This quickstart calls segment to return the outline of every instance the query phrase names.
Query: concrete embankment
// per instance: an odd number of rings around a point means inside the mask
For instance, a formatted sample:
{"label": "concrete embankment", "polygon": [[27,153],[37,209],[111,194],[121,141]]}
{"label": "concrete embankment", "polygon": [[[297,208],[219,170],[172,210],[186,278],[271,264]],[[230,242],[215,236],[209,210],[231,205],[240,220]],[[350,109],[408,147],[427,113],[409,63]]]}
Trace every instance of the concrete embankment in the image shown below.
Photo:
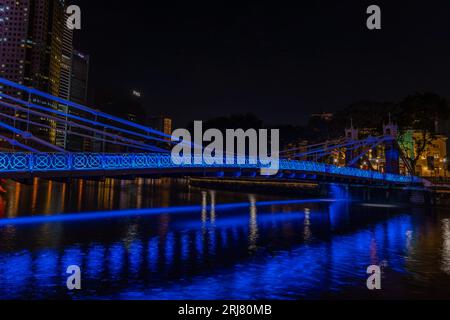
{"label": "concrete embankment", "polygon": [[219,189],[237,192],[266,194],[289,195],[293,195],[318,196],[323,195],[324,190],[320,186],[318,183],[305,182],[301,181],[290,182],[255,178],[250,179],[236,178],[189,178],[189,184],[192,186],[202,188]]}
{"label": "concrete embankment", "polygon": [[189,179],[189,184],[194,187],[210,189],[226,190],[235,192],[254,193],[302,197],[306,196],[311,197],[346,197],[356,201],[372,202],[382,204],[397,204],[421,206],[448,206],[450,203],[450,188],[446,194],[443,190],[435,190],[416,187],[400,186],[395,187],[391,186],[375,185],[357,185],[324,183],[296,180],[289,181],[283,180],[256,178],[215,178],[207,177],[201,178],[197,177]]}

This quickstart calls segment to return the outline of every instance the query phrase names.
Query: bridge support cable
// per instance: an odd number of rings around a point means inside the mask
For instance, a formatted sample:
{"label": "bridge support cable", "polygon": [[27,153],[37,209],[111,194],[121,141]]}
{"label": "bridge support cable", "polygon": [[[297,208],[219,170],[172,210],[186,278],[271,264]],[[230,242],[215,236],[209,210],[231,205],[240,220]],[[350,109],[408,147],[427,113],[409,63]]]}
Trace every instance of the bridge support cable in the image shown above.
{"label": "bridge support cable", "polygon": [[[168,143],[170,141],[159,138],[135,132],[97,121],[87,119],[59,110],[53,109],[39,105],[31,103],[27,103],[21,100],[2,93],[0,93],[0,97],[6,98],[10,100],[20,104],[25,104],[29,108],[32,108],[48,112],[53,114],[63,116],[61,117],[69,118],[83,122],[89,124],[100,127],[118,131],[124,133],[132,135],[149,140],[155,140],[155,141]],[[20,106],[10,104],[13,106],[19,107]],[[29,109],[26,111],[29,115]]]}
{"label": "bridge support cable", "polygon": [[[330,148],[324,152],[319,153],[315,153],[313,154],[316,158],[320,158],[331,155],[334,152],[340,152],[340,149],[344,147],[340,146],[334,147]],[[352,143],[345,147],[346,150],[354,150],[360,148],[366,144],[360,143]],[[359,141],[357,142],[362,142],[360,141]]]}
{"label": "bridge support cable", "polygon": [[161,136],[167,138],[172,138],[172,136],[165,133],[127,120],[96,110],[90,108],[77,103],[60,98],[43,92],[36,89],[25,86],[0,77],[0,84],[18,89],[28,93],[29,94],[38,96],[61,104],[66,105],[95,116],[99,116],[122,124],[133,128],[142,130],[148,134],[153,134]]}
{"label": "bridge support cable", "polygon": [[359,140],[358,142],[344,143],[339,145],[335,145],[325,148],[316,149],[301,153],[294,155],[297,157],[303,157],[318,154],[328,154],[330,151],[342,148],[348,146],[352,146],[356,144],[360,143]]}
{"label": "bridge support cable", "polygon": [[[148,151],[155,152],[155,149],[147,147],[124,143],[116,140],[110,140],[80,133],[69,130],[63,130],[56,127],[55,131],[62,132],[66,132],[73,135],[84,138],[91,139],[96,141],[103,142],[120,145],[124,147],[131,148]],[[16,118],[16,120],[20,122],[24,122],[28,125],[30,124],[39,127],[45,128],[50,130],[53,129],[51,126],[36,122],[32,121],[29,121],[25,119]],[[4,117],[10,119],[14,118],[14,117],[0,112],[0,117]],[[161,149],[157,152],[166,152],[165,150]]]}
{"label": "bridge support cable", "polygon": [[12,139],[0,134],[0,139],[7,141],[12,147],[17,146],[25,150],[32,152],[38,153],[39,151],[33,148],[28,146],[21,143],[16,140]]}
{"label": "bridge support cable", "polygon": [[[152,149],[156,152],[166,151],[167,150],[160,149],[143,143],[139,141],[134,140],[121,136],[114,134],[104,132],[97,129],[82,125],[69,121],[68,121],[52,116],[39,112],[33,110],[29,110],[30,113],[37,116],[44,117],[50,120],[56,121],[57,122],[61,121],[66,123],[71,126],[76,127],[92,132],[97,133],[108,136],[116,140],[120,140],[131,143],[137,146],[138,145],[148,147]],[[15,105],[13,105],[0,101],[0,104],[4,106],[23,111],[25,108]],[[38,124],[41,125],[43,124]]]}
{"label": "bridge support cable", "polygon": [[[103,142],[120,145],[126,147],[155,152],[168,152],[163,149],[154,149],[157,147],[148,147],[144,145],[129,144],[117,141],[117,139],[123,137],[110,135],[116,139],[114,140],[110,140],[80,133],[69,130],[64,131],[68,133],[76,136],[94,140],[97,141]],[[19,118],[16,118],[17,121],[22,122],[40,127],[48,129],[53,129],[56,131],[62,132],[64,130],[57,128],[55,129],[50,126],[45,124],[27,120]],[[4,117],[10,119],[14,118],[14,117],[0,112],[0,117]],[[90,128],[86,128],[86,130],[90,130]],[[121,139],[124,140],[126,139]]]}
{"label": "bridge support cable", "polygon": [[[61,116],[66,120],[69,118],[80,121],[84,123],[99,127],[104,129],[105,128],[134,136],[148,140],[151,140],[164,143],[171,144],[179,143],[179,142],[156,137],[148,135],[118,127],[113,125],[98,121],[98,117],[99,116],[95,115],[94,120],[87,119],[70,113],[55,109],[50,108],[36,104],[29,102],[31,101],[26,102],[22,100],[0,92],[0,97],[10,100],[17,103],[25,105],[27,110],[27,117],[29,120],[30,112],[30,108],[36,109],[42,111]],[[153,150],[156,152],[162,152],[163,148],[158,150]],[[195,143],[190,143],[189,146],[195,146]],[[183,144],[188,144],[185,142],[180,142]]]}
{"label": "bridge support cable", "polygon": [[382,143],[388,139],[381,139],[372,145],[368,147],[361,153],[354,158],[348,165],[350,167],[354,166],[357,162],[371,150],[375,148]]}
{"label": "bridge support cable", "polygon": [[[168,151],[142,142],[118,135],[110,133],[93,128],[70,121],[56,117],[43,113],[33,110],[27,110],[31,114],[41,117],[44,117],[51,120],[58,122],[62,122],[70,126],[75,127],[82,129],[105,136],[107,136],[116,140],[119,140],[130,143],[136,147],[140,149],[145,148],[145,150],[149,150],[155,152],[166,152]],[[5,102],[0,101],[0,105],[1,105],[17,110],[25,111],[26,108],[17,105],[13,105]],[[88,137],[92,139],[95,137]]]}
{"label": "bridge support cable", "polygon": [[[346,141],[346,139],[340,139],[342,140],[337,140],[333,142],[327,142],[319,144],[313,145],[309,145],[288,150],[283,151],[282,153],[285,153],[294,151],[302,149],[304,149],[309,150],[305,152],[311,152],[313,153],[318,152],[332,148],[333,148],[337,145]],[[327,146],[324,148],[317,148],[320,146]],[[311,148],[315,148],[316,149],[311,149]]]}
{"label": "bridge support cable", "polygon": [[372,143],[378,139],[382,138],[385,136],[381,136],[379,137],[369,137],[368,139],[364,140],[358,140],[340,144],[341,145],[335,145],[331,147],[323,149],[312,150],[307,152],[297,154],[294,156],[301,157],[302,157],[310,155],[327,153],[333,150],[344,148],[348,148],[353,147],[354,149],[367,145],[368,143]]}
{"label": "bridge support cable", "polygon": [[319,147],[324,145],[331,146],[342,143],[347,140],[344,138],[340,138],[338,139],[337,139],[320,143],[316,144],[303,146],[290,149],[284,150],[280,152],[280,156],[284,154],[306,148],[306,149],[315,148]]}
{"label": "bridge support cable", "polygon": [[[0,92],[0,96],[11,100],[22,105],[26,106],[27,111],[25,111],[29,119],[30,109],[33,108],[59,115],[66,119],[70,118],[99,127],[117,131],[147,140],[152,140],[167,144],[178,144],[187,145],[190,147],[198,147],[195,143],[183,141],[175,141],[171,134],[167,134],[158,130],[111,115],[79,104],[56,97],[38,90],[21,85],[0,77],[0,84],[7,86],[26,92],[28,95],[28,100],[27,102]],[[63,112],[56,107],[53,109],[31,103],[33,95],[42,98],[47,99],[59,105],[64,105],[68,112]],[[67,109],[70,107],[82,111],[94,117],[95,121],[76,116]],[[121,125],[133,128],[133,131],[102,122],[98,121],[99,118],[103,118],[108,122],[114,122]],[[155,152],[169,152],[166,150],[155,147]],[[144,132],[144,134],[136,131],[136,129]],[[68,122],[63,122],[65,126]],[[157,136],[152,136],[152,134]]]}
{"label": "bridge support cable", "polygon": [[22,137],[23,139],[27,140],[31,140],[36,142],[55,151],[59,152],[66,153],[67,151],[44,140],[36,137],[34,136],[29,132],[25,132],[7,124],[1,121],[0,122],[0,127],[7,130],[11,131],[14,135],[18,135]]}

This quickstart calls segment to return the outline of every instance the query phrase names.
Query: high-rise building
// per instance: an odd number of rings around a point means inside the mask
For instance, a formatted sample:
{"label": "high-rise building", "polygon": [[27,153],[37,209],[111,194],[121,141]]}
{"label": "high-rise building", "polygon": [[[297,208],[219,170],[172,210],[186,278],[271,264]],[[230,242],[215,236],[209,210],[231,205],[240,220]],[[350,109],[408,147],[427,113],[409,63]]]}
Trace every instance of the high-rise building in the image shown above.
{"label": "high-rise building", "polygon": [[[70,101],[71,79],[72,63],[73,41],[73,31],[68,28],[64,26],[63,28],[62,35],[60,72],[59,87],[59,97]],[[56,145],[63,148],[67,148],[68,142],[67,137],[67,133],[68,127],[67,123],[60,122],[52,126],[55,132],[55,141]],[[56,109],[67,113],[69,109],[67,105],[59,104]],[[65,14],[63,18],[67,19],[67,14]]]}
{"label": "high-rise building", "polygon": [[[29,37],[30,13],[30,0],[21,1],[11,0],[3,0],[0,4],[0,77],[6,78],[22,85],[25,81],[27,69],[27,58]],[[7,88],[0,87],[0,91],[8,94],[21,95],[21,92],[14,92],[14,90]],[[12,111],[4,107],[0,107],[1,112],[11,113]]]}
{"label": "high-rise building", "polygon": [[[167,135],[171,136],[172,134],[172,119],[167,117],[161,116],[157,116],[159,117],[148,117],[147,120],[147,125],[154,129],[162,132]],[[167,140],[170,141],[170,138],[167,137]]]}
{"label": "high-rise building", "polygon": [[29,33],[28,37],[30,41],[30,62],[31,72],[29,85],[49,93],[56,96],[60,95],[60,84],[62,60],[63,38],[65,26],[65,0],[35,0],[30,2],[30,11],[32,12],[30,20]]}
{"label": "high-rise building", "polygon": [[[86,105],[88,101],[89,59],[89,55],[83,53],[73,49],[71,60],[71,68],[69,100],[82,105]],[[98,150],[99,148],[92,143],[92,139],[88,139],[81,136],[73,135],[69,135],[67,144],[67,148],[71,151],[89,151]],[[86,118],[89,118],[93,115],[91,115],[79,110],[71,109],[70,113]],[[82,131],[76,128],[71,128],[72,132]]]}
{"label": "high-rise building", "polygon": [[0,7],[0,34],[2,35],[0,43],[0,75],[12,81],[30,86],[50,93],[54,95],[59,95],[61,71],[61,65],[65,24],[65,0],[2,0]]}
{"label": "high-rise building", "polygon": [[70,95],[69,99],[74,102],[85,105],[87,104],[88,89],[89,71],[89,63],[90,59],[89,55],[83,53],[73,49],[72,57],[71,78]]}
{"label": "high-rise building", "polygon": [[[59,96],[64,99],[70,100],[71,89],[72,67],[72,57],[74,49],[73,48],[73,31],[66,27],[65,27],[63,31],[63,35],[61,55],[61,68],[60,77]],[[67,18],[67,15],[64,16]]]}
{"label": "high-rise building", "polygon": [[[69,69],[71,54],[68,54],[72,45],[72,35],[65,26],[65,0],[3,0],[0,4],[0,76],[15,82],[44,91],[56,96],[67,98],[69,93],[70,83],[66,82],[71,78]],[[61,146],[65,145],[65,135],[60,133],[62,129],[49,119],[45,120],[39,117],[31,118],[45,124],[45,126],[34,127],[33,133],[46,139],[53,143]],[[55,109],[60,109],[66,107],[35,97],[33,101]],[[6,94],[20,97],[22,93],[6,88],[0,87],[0,91]],[[10,115],[13,111],[2,107],[1,111]]]}

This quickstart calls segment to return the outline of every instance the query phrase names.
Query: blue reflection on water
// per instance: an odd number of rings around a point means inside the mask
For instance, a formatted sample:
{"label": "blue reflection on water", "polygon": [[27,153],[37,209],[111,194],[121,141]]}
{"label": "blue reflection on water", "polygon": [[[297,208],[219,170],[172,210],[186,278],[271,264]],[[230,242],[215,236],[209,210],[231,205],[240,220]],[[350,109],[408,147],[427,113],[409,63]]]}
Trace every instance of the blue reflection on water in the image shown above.
{"label": "blue reflection on water", "polygon": [[203,231],[197,231],[195,234],[195,238],[196,252],[199,260],[201,260],[203,257]]}
{"label": "blue reflection on water", "polygon": [[183,261],[188,259],[189,253],[189,235],[185,233],[184,232],[181,236],[181,258]]}
{"label": "blue reflection on water", "polygon": [[103,262],[104,260],[105,250],[101,245],[95,244],[89,248],[87,255],[87,276],[94,279],[98,277],[103,271],[104,264]]}
{"label": "blue reflection on water", "polygon": [[158,244],[158,238],[155,237],[150,239],[148,247],[148,264],[151,271],[155,271],[157,267],[158,255],[159,255]]}
{"label": "blue reflection on water", "polygon": [[[65,297],[68,293],[64,291],[66,276],[65,271],[68,265],[80,265],[86,289],[76,298],[110,297],[124,299],[293,299],[304,297],[315,298],[326,292],[337,292],[348,286],[365,286],[367,266],[386,261],[391,269],[404,274],[406,235],[412,228],[411,216],[407,215],[397,216],[352,230],[343,228],[349,220],[349,204],[345,202],[302,201],[266,202],[259,206],[255,203],[197,208],[193,214],[173,219],[163,228],[152,229],[153,220],[149,220],[147,228],[140,230],[135,221],[125,223],[126,233],[112,241],[92,241],[89,235],[83,236],[84,225],[71,226],[85,243],[68,244],[42,249],[0,253],[0,298],[21,298]],[[102,225],[104,234],[111,232],[112,225]],[[215,216],[201,217],[210,214],[213,208]],[[106,283],[105,288],[99,286],[99,282]],[[317,207],[308,207],[315,203]]]}
{"label": "blue reflection on water", "polygon": [[111,247],[110,246],[108,260],[107,258],[109,270],[113,278],[117,277],[121,271],[123,267],[124,260],[125,250],[122,244],[118,243],[114,243]]}
{"label": "blue reflection on water", "polygon": [[167,235],[165,249],[166,247],[166,257],[165,255],[166,263],[167,265],[171,265],[173,263],[174,251],[174,238],[173,233],[170,233]]}
{"label": "blue reflection on water", "polygon": [[0,283],[2,284],[0,287],[0,294],[3,288],[8,288],[8,295],[12,298],[20,298],[21,293],[27,286],[33,276],[33,258],[29,252],[20,252],[13,254],[8,254],[0,256]]}
{"label": "blue reflection on water", "polygon": [[56,285],[54,281],[57,275],[58,261],[58,256],[56,252],[51,250],[44,250],[39,252],[34,263],[36,267],[34,276],[37,281],[41,281],[48,287],[52,287]]}
{"label": "blue reflection on water", "polygon": [[[349,235],[335,237],[328,243],[319,243],[312,245],[301,246],[291,251],[282,251],[273,256],[263,258],[261,261],[238,264],[230,270],[216,274],[195,277],[189,284],[183,285],[178,284],[165,286],[163,290],[156,292],[124,292],[118,296],[122,299],[126,299],[130,296],[142,299],[280,299],[313,298],[324,292],[337,292],[345,286],[365,287],[366,269],[370,264],[378,264],[383,260],[388,260],[392,268],[399,272],[405,272],[404,261],[398,253],[403,253],[406,239],[406,230],[411,227],[411,218],[407,216],[400,216],[378,225],[371,231],[365,230]],[[378,245],[387,247],[378,251]],[[385,237],[387,244],[383,243]]]}
{"label": "blue reflection on water", "polygon": [[132,274],[136,274],[139,272],[142,260],[141,261],[142,257],[143,249],[142,242],[139,240],[135,240],[130,244],[128,249],[129,251],[129,259],[130,271]]}

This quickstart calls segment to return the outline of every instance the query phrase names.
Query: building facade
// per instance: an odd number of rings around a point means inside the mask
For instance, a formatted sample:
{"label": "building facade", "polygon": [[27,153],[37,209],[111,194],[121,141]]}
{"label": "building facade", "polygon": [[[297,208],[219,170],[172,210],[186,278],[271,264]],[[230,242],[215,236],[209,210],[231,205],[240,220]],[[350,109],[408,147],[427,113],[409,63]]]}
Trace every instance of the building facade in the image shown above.
{"label": "building facade", "polygon": [[[1,36],[0,49],[0,77],[67,99],[70,92],[70,74],[72,42],[72,33],[67,28],[65,22],[65,0],[3,0],[0,4],[0,32]],[[33,134],[61,147],[65,147],[66,143],[65,134],[66,126],[57,125],[54,121],[33,115],[30,120],[40,122],[43,126],[33,126]],[[51,103],[41,98],[33,97],[31,101],[58,110],[66,110],[67,106]],[[22,97],[22,93],[9,88],[0,88],[1,93],[26,100],[29,97]],[[2,106],[0,112],[11,115],[15,111]],[[5,117],[1,121],[12,122],[11,118]]]}
{"label": "building facade", "polygon": [[70,100],[79,104],[86,105],[88,101],[88,92],[89,74],[89,70],[90,56],[77,50],[73,50],[71,64],[71,80],[70,93],[69,100]]}
{"label": "building facade", "polygon": [[[90,59],[89,55],[73,49],[71,61],[70,90],[68,100],[72,101],[78,104],[87,105],[88,101],[89,63]],[[89,139],[80,135],[68,135],[67,150],[79,152],[90,152],[96,150],[100,150],[100,146],[93,143],[92,139]],[[92,115],[72,108],[68,111],[72,114],[88,119],[92,118]],[[71,132],[79,133],[85,135],[94,134],[75,128],[71,128]]]}
{"label": "building facade", "polygon": [[[429,144],[424,153],[420,157],[417,162],[416,167],[416,175],[427,177],[446,177],[448,174],[447,151],[447,142],[448,138],[443,135],[436,135],[431,144]],[[413,140],[421,139],[421,134],[417,132],[413,132]]]}
{"label": "building facade", "polygon": [[[171,118],[163,116],[159,116],[157,117],[148,117],[147,120],[147,125],[154,129],[162,132],[167,135],[171,136],[172,134],[172,122],[173,122]],[[167,137],[166,140],[170,141],[171,139]]]}

